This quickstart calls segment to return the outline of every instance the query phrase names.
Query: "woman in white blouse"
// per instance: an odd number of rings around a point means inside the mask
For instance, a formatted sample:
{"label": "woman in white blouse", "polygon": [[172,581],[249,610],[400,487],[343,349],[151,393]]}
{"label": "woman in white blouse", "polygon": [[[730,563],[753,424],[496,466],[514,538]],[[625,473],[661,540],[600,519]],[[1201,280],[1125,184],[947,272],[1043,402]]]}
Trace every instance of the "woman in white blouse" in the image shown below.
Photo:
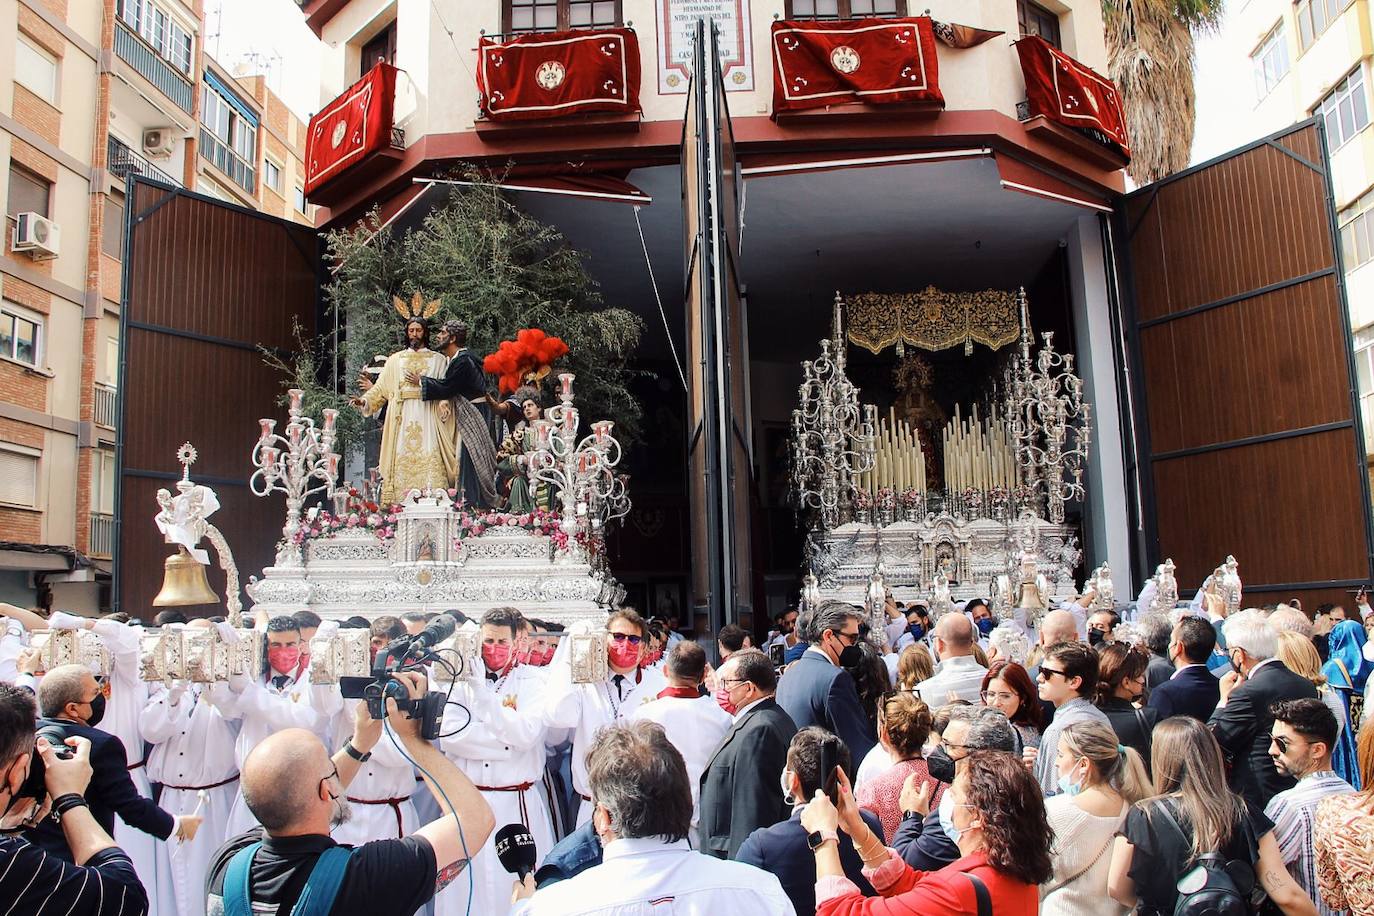
{"label": "woman in white blouse", "polygon": [[1060,735],[1056,763],[1059,776],[1059,793],[1045,802],[1049,823],[1055,833],[1052,854],[1054,873],[1052,879],[1040,888],[1042,916],[1119,916],[1129,911],[1110,899],[1107,888],[1113,841],[1133,803],[1149,794],[1149,781],[1141,756],[1133,749],[1122,746],[1110,726],[1094,721],[1071,724]]}

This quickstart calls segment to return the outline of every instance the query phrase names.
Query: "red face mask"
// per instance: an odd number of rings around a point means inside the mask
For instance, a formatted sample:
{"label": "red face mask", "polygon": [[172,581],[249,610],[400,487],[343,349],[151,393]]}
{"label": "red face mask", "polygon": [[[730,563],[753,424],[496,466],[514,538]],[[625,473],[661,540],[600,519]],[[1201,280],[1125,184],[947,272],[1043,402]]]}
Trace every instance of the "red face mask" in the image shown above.
{"label": "red face mask", "polygon": [[490,644],[484,643],[481,647],[482,660],[490,672],[497,672],[505,669],[511,660],[511,647],[507,645]]}
{"label": "red face mask", "polygon": [[716,701],[719,707],[732,716],[739,710],[730,699],[729,690],[721,685],[717,689],[714,695]]}
{"label": "red face mask", "polygon": [[611,665],[620,668],[635,668],[639,663],[639,646],[627,642],[612,642],[608,651],[608,657]]}
{"label": "red face mask", "polygon": [[295,671],[301,660],[301,650],[295,646],[289,647],[280,646],[268,648],[268,659],[271,668],[280,674],[289,674]]}
{"label": "red face mask", "polygon": [[552,660],[556,651],[554,647],[550,645],[541,650],[533,650],[531,654],[531,664],[538,666],[547,666]]}

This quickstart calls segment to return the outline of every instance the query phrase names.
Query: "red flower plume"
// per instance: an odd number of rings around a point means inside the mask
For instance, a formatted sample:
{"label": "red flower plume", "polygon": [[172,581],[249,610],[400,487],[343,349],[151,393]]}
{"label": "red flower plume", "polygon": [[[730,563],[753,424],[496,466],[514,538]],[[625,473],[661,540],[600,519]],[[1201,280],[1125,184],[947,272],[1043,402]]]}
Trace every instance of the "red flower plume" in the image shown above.
{"label": "red flower plume", "polygon": [[513,393],[529,376],[546,374],[553,362],[570,352],[569,347],[559,338],[549,336],[539,328],[521,329],[515,339],[501,342],[497,351],[484,357],[484,371],[499,376],[499,391],[504,394]]}

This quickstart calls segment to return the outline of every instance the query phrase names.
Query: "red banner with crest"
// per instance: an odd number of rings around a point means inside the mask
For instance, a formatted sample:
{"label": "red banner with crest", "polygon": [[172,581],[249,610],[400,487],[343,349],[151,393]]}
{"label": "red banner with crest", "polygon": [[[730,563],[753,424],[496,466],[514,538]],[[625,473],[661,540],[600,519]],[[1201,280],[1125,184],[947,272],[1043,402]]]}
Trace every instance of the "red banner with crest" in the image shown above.
{"label": "red banner with crest", "polygon": [[775,21],[772,26],[772,44],[774,64],[774,112],[810,109],[845,103],[894,104],[920,102],[945,103],[938,84],[938,66],[932,22],[928,16],[896,19],[870,19],[831,21]]}
{"label": "red banner with crest", "polygon": [[1031,116],[1041,115],[1065,126],[1098,132],[1100,141],[1129,158],[1130,154],[1124,111],[1119,92],[1112,82],[1051,45],[1039,36],[1027,36],[1016,43],[1025,82]]}
{"label": "red banner with crest", "polygon": [[306,142],[304,193],[308,196],[316,189],[363,160],[371,153],[390,144],[397,69],[380,61],[347,90],[327,105],[309,121]]}
{"label": "red banner with crest", "polygon": [[484,37],[480,41],[477,79],[483,114],[493,121],[550,118],[594,111],[639,112],[640,50],[635,32],[628,27],[521,35],[501,42]]}

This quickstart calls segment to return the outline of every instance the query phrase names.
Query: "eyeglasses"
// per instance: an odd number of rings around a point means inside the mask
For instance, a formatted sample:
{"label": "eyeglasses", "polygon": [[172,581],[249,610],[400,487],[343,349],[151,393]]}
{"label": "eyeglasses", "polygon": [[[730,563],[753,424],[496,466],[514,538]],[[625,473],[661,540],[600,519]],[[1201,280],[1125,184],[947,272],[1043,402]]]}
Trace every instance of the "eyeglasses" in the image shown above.
{"label": "eyeglasses", "polygon": [[748,679],[738,678],[734,679],[721,679],[719,684],[727,690],[731,690],[735,686],[748,682]]}
{"label": "eyeglasses", "polygon": [[980,695],[984,704],[988,704],[994,701],[1004,702],[1019,698],[1017,694],[1009,692],[1005,692],[983,691]]}
{"label": "eyeglasses", "polygon": [[1042,665],[1037,674],[1037,680],[1048,682],[1053,675],[1058,675],[1067,679],[1067,675],[1065,671],[1048,668]]}
{"label": "eyeglasses", "polygon": [[952,750],[956,749],[965,751],[969,751],[973,749],[972,746],[950,742],[943,740],[940,741],[940,746],[944,748],[947,754]]}
{"label": "eyeglasses", "polygon": [[323,786],[323,784],[331,779],[338,780],[339,774],[336,766],[332,766],[332,773],[320,779],[317,788],[318,791],[318,786]]}
{"label": "eyeglasses", "polygon": [[641,636],[623,633],[611,633],[610,635],[613,640],[618,643],[622,643],[627,641],[632,645],[640,645],[643,639]]}
{"label": "eyeglasses", "polygon": [[1279,748],[1281,752],[1287,752],[1291,744],[1291,739],[1283,736],[1273,736],[1272,739],[1273,743]]}
{"label": "eyeglasses", "polygon": [[837,637],[844,641],[847,645],[852,646],[857,644],[861,637],[861,632],[847,633],[835,631],[830,631]]}

